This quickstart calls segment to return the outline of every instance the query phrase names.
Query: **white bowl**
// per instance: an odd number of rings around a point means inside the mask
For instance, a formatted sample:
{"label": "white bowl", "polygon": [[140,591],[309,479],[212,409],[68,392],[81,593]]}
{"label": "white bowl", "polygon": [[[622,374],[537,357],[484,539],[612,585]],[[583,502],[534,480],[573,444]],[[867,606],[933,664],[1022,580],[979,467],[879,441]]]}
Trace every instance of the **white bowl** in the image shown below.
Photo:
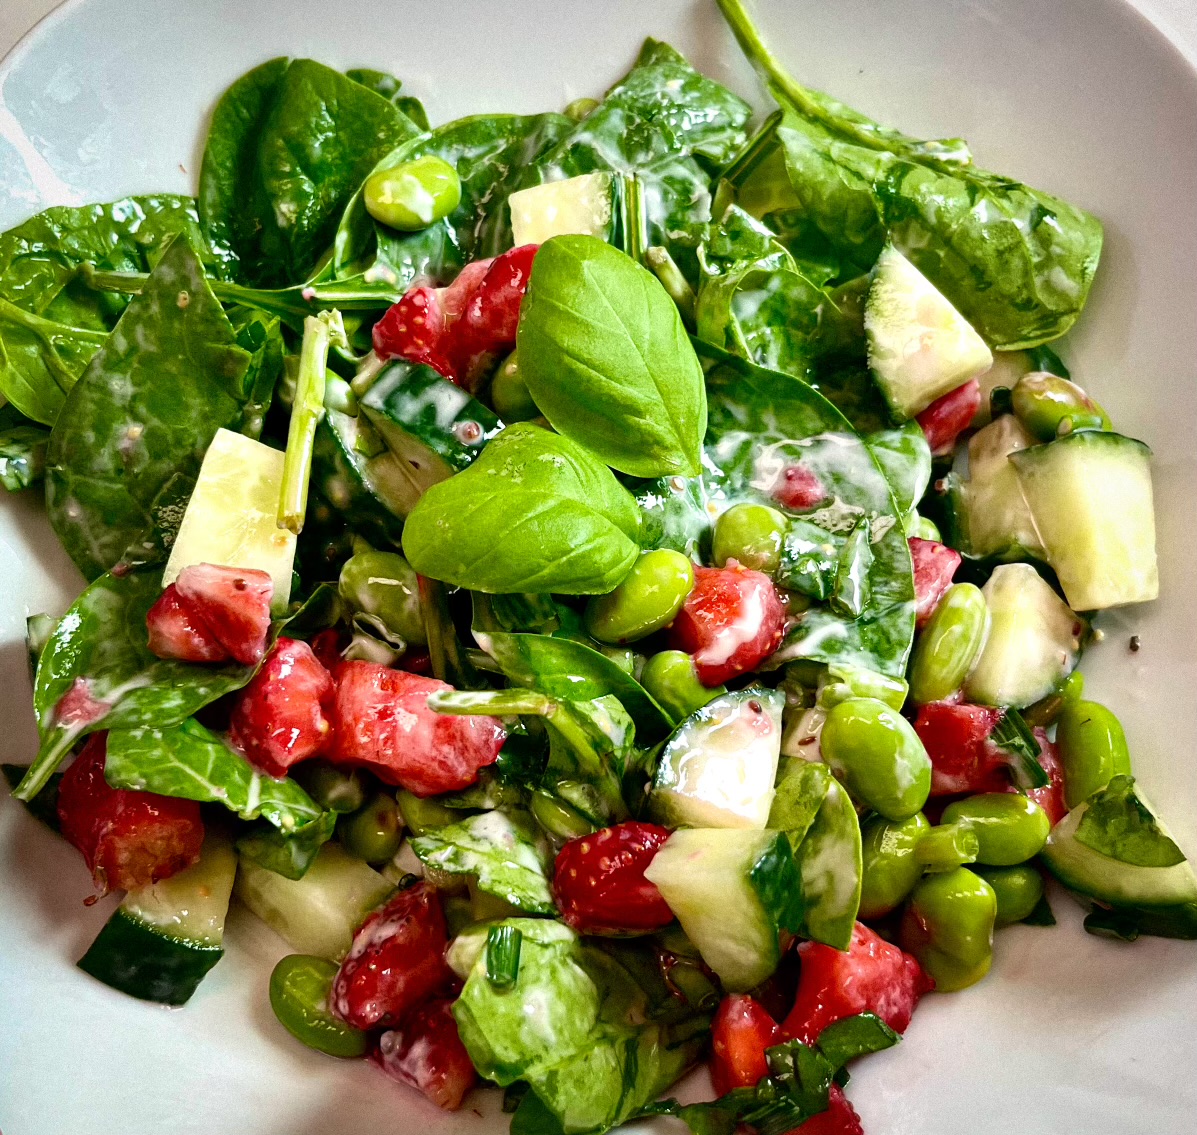
{"label": "white bowl", "polygon": [[[1119,711],[1132,741],[1136,771],[1191,856],[1197,852],[1197,457],[1197,76],[1165,39],[1129,7],[1114,0],[986,0],[982,3],[758,0],[766,38],[800,78],[887,122],[926,137],[967,136],[981,162],[1091,208],[1107,225],[1102,267],[1087,311],[1061,352],[1123,430],[1154,446],[1163,599],[1102,618],[1107,639],[1085,657],[1090,691]],[[433,122],[476,111],[534,112],[600,92],[626,69],[644,35],[668,39],[707,72],[767,106],[710,0],[633,0],[422,3],[372,0],[74,0],[42,24],[0,68],[0,229],[50,204],[112,199],[131,192],[193,191],[206,111],[230,80],[272,54],[309,55],[334,65],[386,67],[427,103]],[[301,1048],[272,1019],[265,979],[284,945],[243,911],[230,918],[226,957],[183,1011],[169,1011],[120,996],[73,968],[112,905],[82,906],[90,885],[78,855],[4,797],[0,814],[0,1127],[9,1135],[203,1133],[326,1135],[360,1130],[484,1135],[506,1129],[506,1117],[444,1114],[360,1062],[341,1063]],[[858,1066],[849,1092],[871,1135],[957,1135],[961,1132],[1192,1132],[1197,1096],[1197,946],[1149,939],[1127,946],[1084,935],[1077,906],[1056,892],[1057,928],[1014,927],[999,934],[993,975],[965,993],[928,997],[901,1045]],[[28,762],[36,744],[22,642],[25,613],[62,610],[82,584],[43,520],[36,493],[0,501],[0,676],[5,708],[0,760]],[[478,1092],[468,1102],[492,1116],[498,1093]],[[1127,652],[1132,631],[1143,649]]]}

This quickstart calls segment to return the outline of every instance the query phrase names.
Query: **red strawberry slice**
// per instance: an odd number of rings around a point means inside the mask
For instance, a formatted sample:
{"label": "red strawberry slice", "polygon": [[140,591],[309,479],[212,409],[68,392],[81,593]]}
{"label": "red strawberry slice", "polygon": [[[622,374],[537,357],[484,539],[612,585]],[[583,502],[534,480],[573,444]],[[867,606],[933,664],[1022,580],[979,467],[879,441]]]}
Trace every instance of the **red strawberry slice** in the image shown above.
{"label": "red strawberry slice", "polygon": [[780,645],[784,632],[785,610],[770,577],[729,561],[724,568],[695,567],[695,585],[673,623],[670,632],[670,645],[693,655],[699,680],[707,687],[720,685],[730,679],[753,670]]}
{"label": "red strawberry slice", "polygon": [[982,397],[979,382],[973,379],[942,396],[920,413],[916,419],[923,431],[933,455],[940,456],[950,453],[959,435],[970,426],[981,404]]}
{"label": "red strawberry slice", "polygon": [[74,726],[85,727],[101,720],[114,708],[110,703],[96,699],[92,693],[89,679],[78,677],[59,700],[55,707],[54,714],[55,724],[64,728]]}
{"label": "red strawberry slice", "polygon": [[442,715],[427,707],[430,694],[454,688],[445,682],[355,659],[343,663],[337,676],[333,719],[335,742],[328,756],[331,761],[364,766],[388,784],[399,785],[421,797],[465,788],[476,780],[479,769],[494,762],[507,735],[501,723],[495,717]]}
{"label": "red strawberry slice", "polygon": [[397,1026],[420,1002],[447,989],[456,978],[443,958],[447,947],[447,930],[440,898],[434,889],[422,882],[395,895],[382,909],[370,915],[355,935],[352,945],[334,980],[329,999],[331,1011],[346,1023],[361,1029]]}
{"label": "red strawberry slice", "polygon": [[446,1110],[454,1111],[459,1109],[466,1094],[477,1080],[475,1068],[460,1038],[449,999],[439,998],[425,1002],[406,1015],[399,1026],[382,1034],[370,1058],[391,1078],[415,1088],[431,1101]]}
{"label": "red strawberry slice", "polygon": [[766,1056],[766,1049],[781,1042],[781,1032],[776,1022],[758,1001],[746,995],[730,995],[721,1002],[712,1025],[712,1055],[710,1065],[712,1081],[717,1097],[737,1088],[754,1087],[769,1071]]}
{"label": "red strawberry slice", "polygon": [[838,1085],[832,1084],[829,1091],[829,1107],[823,1112],[819,1113],[807,1120],[786,1135],[864,1135],[864,1130],[859,1116]]}
{"label": "red strawberry slice", "polygon": [[829,496],[820,478],[806,464],[798,463],[785,468],[779,480],[771,491],[771,495],[784,507],[792,511],[801,512],[809,511]]}
{"label": "red strawberry slice", "polygon": [[111,788],[104,779],[107,733],[96,733],[90,738],[60,782],[57,806],[62,835],[82,853],[100,894],[113,890],[134,890],[166,878],[194,864],[198,859],[205,834],[197,802],[145,792]]}
{"label": "red strawberry slice", "polygon": [[952,584],[952,580],[962,561],[961,554],[941,543],[911,536],[908,541],[912,558],[916,608],[916,626],[921,630],[930,619],[940,600]]}
{"label": "red strawberry slice", "polygon": [[1006,757],[987,742],[1002,717],[1001,709],[961,703],[937,702],[921,706],[914,727],[932,762],[932,796],[1003,791],[1011,784],[1006,773]]}
{"label": "red strawberry slice", "polygon": [[841,951],[820,943],[804,942],[798,948],[802,966],[794,1006],[780,1028],[784,1036],[809,1045],[815,1043],[823,1029],[841,1019],[867,1012],[875,1014],[898,1033],[905,1032],[919,999],[934,986],[915,959],[858,922],[855,926],[848,951]]}
{"label": "red strawberry slice", "polygon": [[629,821],[565,843],[558,855],[555,866],[553,889],[563,920],[577,931],[590,934],[611,934],[652,931],[673,922],[673,914],[656,886],[644,877],[645,871],[670,834],[666,828],[652,824]]}
{"label": "red strawberry slice", "polygon": [[499,359],[514,349],[522,301],[527,289],[537,245],[526,245],[511,250],[496,258],[466,305],[458,332],[456,353],[459,373],[466,388],[473,390]]}
{"label": "red strawberry slice", "polygon": [[333,678],[305,642],[281,637],[255,677],[237,696],[230,723],[230,739],[254,765],[271,776],[282,777],[293,764],[318,754],[330,740],[331,730],[330,716],[335,693]]}
{"label": "red strawberry slice", "polygon": [[228,651],[216,640],[211,631],[198,617],[192,614],[179,598],[177,586],[171,583],[147,613],[148,646],[151,652],[160,658],[199,663],[223,662],[230,658]]}
{"label": "red strawberry slice", "polygon": [[264,571],[206,564],[184,568],[175,581],[178,599],[190,615],[208,628],[215,639],[233,659],[244,665],[256,665],[264,656],[269,628],[273,585],[270,575]]}

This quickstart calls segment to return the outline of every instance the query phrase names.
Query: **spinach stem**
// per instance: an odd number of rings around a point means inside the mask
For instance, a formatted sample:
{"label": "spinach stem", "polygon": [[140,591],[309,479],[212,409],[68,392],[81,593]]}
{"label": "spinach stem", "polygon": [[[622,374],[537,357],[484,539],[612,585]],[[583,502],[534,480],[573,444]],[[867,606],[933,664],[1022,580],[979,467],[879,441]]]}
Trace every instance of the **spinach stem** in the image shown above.
{"label": "spinach stem", "polygon": [[305,318],[303,341],[288,436],[278,514],[278,526],[299,535],[303,527],[306,511],[316,428],[324,416],[328,352],[330,344],[330,325],[334,319],[327,313]]}

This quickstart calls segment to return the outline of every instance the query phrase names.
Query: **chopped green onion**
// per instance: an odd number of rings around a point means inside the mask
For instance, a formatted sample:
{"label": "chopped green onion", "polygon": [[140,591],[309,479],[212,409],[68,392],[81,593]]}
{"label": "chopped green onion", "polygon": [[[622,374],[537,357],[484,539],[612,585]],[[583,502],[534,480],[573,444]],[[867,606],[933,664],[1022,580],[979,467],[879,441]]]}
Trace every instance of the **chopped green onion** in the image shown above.
{"label": "chopped green onion", "polygon": [[518,975],[522,941],[522,933],[518,928],[507,925],[495,925],[490,928],[487,935],[486,966],[487,978],[491,985],[499,989],[508,989],[514,986]]}
{"label": "chopped green onion", "polygon": [[298,535],[302,530],[305,517],[316,428],[325,414],[326,368],[334,313],[305,318],[303,340],[290,423],[278,515],[278,526]]}
{"label": "chopped green onion", "polygon": [[692,326],[694,321],[696,305],[696,296],[694,290],[666,248],[659,246],[652,246],[647,249],[644,257],[646,265],[650,268],[678,307],[684,321]]}

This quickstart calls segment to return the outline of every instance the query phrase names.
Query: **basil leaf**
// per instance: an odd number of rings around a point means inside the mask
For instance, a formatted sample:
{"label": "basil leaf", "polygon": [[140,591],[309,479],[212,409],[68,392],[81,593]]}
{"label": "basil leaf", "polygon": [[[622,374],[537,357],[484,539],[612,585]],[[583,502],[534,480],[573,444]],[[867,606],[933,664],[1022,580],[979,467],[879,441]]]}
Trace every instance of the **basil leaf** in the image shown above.
{"label": "basil leaf", "polygon": [[634,500],[603,464],[575,442],[526,422],[502,430],[468,469],[428,489],[408,517],[403,532],[403,551],[417,573],[472,590],[490,593],[529,592],[603,595],[613,589],[628,572],[638,553],[639,513]]}
{"label": "basil leaf", "polygon": [[817,1046],[836,1070],[843,1067],[849,1060],[889,1048],[898,1043],[900,1036],[881,1019],[873,1013],[866,1012],[857,1015],[841,1019],[823,1029],[818,1036]]}
{"label": "basil leaf", "polygon": [[1166,868],[1185,862],[1184,853],[1162,829],[1153,813],[1135,792],[1135,782],[1132,776],[1118,775],[1089,798],[1074,836],[1080,843],[1122,862],[1141,867]]}
{"label": "basil leaf", "polygon": [[626,255],[595,237],[573,235],[551,238],[537,252],[521,313],[518,340],[521,373],[538,407],[558,431],[587,447],[613,468],[637,476],[696,475],[700,470],[701,443],[708,419],[702,372],[676,307],[656,277]]}

